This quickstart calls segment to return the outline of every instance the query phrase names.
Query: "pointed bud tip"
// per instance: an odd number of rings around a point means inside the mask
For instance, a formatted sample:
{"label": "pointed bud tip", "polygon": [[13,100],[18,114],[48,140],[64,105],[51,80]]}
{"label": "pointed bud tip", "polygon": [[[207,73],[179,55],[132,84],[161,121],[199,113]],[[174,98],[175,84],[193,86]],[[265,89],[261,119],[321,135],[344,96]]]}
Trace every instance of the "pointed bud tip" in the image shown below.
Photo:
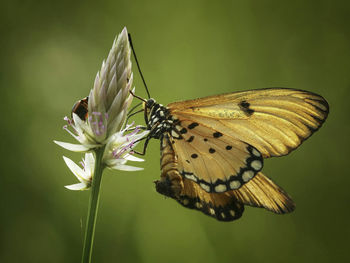
{"label": "pointed bud tip", "polygon": [[127,29],[127,28],[125,25],[121,33],[122,34],[126,34],[127,35],[128,34]]}

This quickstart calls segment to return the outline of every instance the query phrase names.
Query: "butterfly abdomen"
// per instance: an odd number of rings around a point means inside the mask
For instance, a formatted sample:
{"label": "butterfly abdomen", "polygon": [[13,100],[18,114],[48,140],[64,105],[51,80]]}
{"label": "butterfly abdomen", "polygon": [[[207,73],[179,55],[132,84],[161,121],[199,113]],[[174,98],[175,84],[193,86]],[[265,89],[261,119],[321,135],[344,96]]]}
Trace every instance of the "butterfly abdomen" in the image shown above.
{"label": "butterfly abdomen", "polygon": [[161,168],[161,176],[160,180],[155,181],[157,193],[158,192],[168,197],[177,198],[180,196],[181,189],[183,189],[183,184],[181,176],[178,171],[177,164],[177,159],[175,154],[170,144],[169,143],[169,139],[167,134],[163,134],[161,140],[161,164],[160,162]]}

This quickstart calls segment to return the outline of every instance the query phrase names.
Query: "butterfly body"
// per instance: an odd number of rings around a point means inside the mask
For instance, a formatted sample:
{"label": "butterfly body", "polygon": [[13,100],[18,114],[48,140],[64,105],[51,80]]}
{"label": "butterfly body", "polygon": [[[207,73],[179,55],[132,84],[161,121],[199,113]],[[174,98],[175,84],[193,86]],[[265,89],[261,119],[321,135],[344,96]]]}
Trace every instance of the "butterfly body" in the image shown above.
{"label": "butterfly body", "polygon": [[154,99],[149,99],[146,103],[146,105],[145,105],[149,112],[148,111],[147,129],[150,130],[149,138],[160,139],[162,135],[166,132],[170,131],[174,128],[172,127],[174,123],[172,117],[169,113],[169,110],[161,104],[156,103]]}

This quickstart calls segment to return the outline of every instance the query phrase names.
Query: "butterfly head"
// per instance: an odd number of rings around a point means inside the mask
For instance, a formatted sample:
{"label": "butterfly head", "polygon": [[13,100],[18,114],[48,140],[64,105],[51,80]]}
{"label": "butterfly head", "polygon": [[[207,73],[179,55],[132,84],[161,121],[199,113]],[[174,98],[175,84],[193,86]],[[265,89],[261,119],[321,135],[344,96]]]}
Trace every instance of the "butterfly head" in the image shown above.
{"label": "butterfly head", "polygon": [[154,105],[155,103],[156,105],[156,103],[155,99],[151,98],[149,99],[145,102],[145,106],[147,109],[151,109]]}

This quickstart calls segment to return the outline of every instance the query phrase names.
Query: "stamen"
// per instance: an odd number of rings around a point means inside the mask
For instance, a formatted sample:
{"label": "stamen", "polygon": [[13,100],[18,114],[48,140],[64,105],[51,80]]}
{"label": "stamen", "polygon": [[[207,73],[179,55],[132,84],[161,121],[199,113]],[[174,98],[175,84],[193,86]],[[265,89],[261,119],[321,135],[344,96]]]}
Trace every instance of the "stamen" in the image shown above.
{"label": "stamen", "polygon": [[72,125],[73,121],[71,120],[66,116],[65,115],[64,120],[69,124],[67,125]]}
{"label": "stamen", "polygon": [[118,159],[125,153],[130,149],[132,148],[135,142],[134,140],[132,141],[121,148],[119,152],[115,152],[117,151],[115,149],[112,153],[114,158]]}
{"label": "stamen", "polygon": [[71,126],[76,134],[75,134],[71,131],[69,130],[67,125],[66,125],[62,127],[64,128],[63,129],[67,131],[68,133],[79,141],[80,141],[80,139],[77,131],[75,130],[73,125]]}
{"label": "stamen", "polygon": [[134,125],[134,121],[130,124],[126,125],[125,129],[121,132],[124,132],[128,130],[128,129]]}
{"label": "stamen", "polygon": [[136,126],[134,130],[130,133],[125,136],[131,136],[137,133],[141,130],[139,127],[140,126]]}

